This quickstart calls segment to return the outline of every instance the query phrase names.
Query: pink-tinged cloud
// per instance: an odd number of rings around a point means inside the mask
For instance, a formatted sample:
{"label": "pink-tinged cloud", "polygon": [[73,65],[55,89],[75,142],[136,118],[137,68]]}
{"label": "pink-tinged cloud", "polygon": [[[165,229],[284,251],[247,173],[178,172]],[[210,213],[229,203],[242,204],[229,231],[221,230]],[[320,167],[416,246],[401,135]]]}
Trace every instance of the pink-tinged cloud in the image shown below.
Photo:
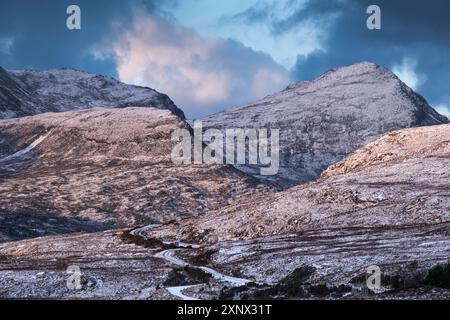
{"label": "pink-tinged cloud", "polygon": [[117,70],[121,81],[152,87],[167,94],[186,112],[187,116],[198,117],[213,113],[226,107],[230,107],[254,101],[270,93],[276,92],[288,84],[289,78],[287,70],[278,64],[268,55],[261,52],[257,52],[233,40],[203,38],[194,31],[174,24],[158,16],[141,16],[136,18],[132,29],[121,36],[114,44],[114,53],[117,58]]}

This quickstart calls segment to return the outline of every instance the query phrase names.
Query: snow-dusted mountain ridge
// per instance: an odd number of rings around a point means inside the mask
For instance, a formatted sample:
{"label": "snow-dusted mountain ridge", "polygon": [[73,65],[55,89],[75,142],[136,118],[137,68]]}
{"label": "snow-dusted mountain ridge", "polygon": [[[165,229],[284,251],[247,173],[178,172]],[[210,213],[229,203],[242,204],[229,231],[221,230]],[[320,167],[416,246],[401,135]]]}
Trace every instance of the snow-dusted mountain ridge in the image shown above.
{"label": "snow-dusted mountain ridge", "polygon": [[109,77],[91,74],[67,68],[42,71],[20,70],[9,71],[0,67],[0,118],[11,118],[34,115],[47,112],[61,112],[100,107],[113,108],[136,107],[152,107],[160,109],[168,109],[184,120],[184,114],[173,102],[168,96],[149,88],[125,84]]}
{"label": "snow-dusted mountain ridge", "polygon": [[[204,128],[265,128],[280,129],[280,171],[276,177],[259,177],[273,180],[284,186],[290,186],[311,181],[317,179],[322,171],[330,165],[337,162],[358,148],[381,137],[385,133],[404,128],[448,123],[448,119],[429,106],[425,99],[411,89],[389,70],[368,62],[364,62],[331,70],[312,81],[304,81],[291,85],[282,91],[266,97],[258,102],[240,107],[226,110],[210,117],[204,121]],[[241,170],[258,177],[258,170],[249,166],[238,166]]]}

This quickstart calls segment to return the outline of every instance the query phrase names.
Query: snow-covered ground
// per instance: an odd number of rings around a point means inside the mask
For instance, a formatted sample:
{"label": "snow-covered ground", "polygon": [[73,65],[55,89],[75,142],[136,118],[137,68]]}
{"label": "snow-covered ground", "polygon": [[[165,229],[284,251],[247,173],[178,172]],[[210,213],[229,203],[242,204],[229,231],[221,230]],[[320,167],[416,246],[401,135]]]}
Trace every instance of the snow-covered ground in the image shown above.
{"label": "snow-covered ground", "polygon": [[[168,110],[184,119],[184,113],[171,101],[169,97],[150,88],[128,85],[109,77],[91,74],[71,69],[63,68],[42,71],[22,70],[10,70],[0,69],[0,118],[8,118],[33,115],[48,112],[60,112],[102,107],[113,108],[136,107],[150,107]],[[7,101],[1,97],[8,97]]]}

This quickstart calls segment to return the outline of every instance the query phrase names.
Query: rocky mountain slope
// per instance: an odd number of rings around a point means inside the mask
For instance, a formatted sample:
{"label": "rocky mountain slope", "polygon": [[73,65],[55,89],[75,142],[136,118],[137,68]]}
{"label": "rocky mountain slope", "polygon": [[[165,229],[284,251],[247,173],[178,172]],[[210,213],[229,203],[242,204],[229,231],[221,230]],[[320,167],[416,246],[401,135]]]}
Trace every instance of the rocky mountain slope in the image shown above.
{"label": "rocky mountain slope", "polygon": [[[425,280],[429,270],[435,266],[448,264],[450,255],[450,176],[448,168],[450,164],[450,125],[440,125],[395,131],[358,150],[340,162],[328,168],[317,181],[269,195],[252,197],[226,207],[206,217],[185,220],[182,224],[173,223],[147,232],[148,236],[170,240],[180,235],[184,242],[203,244],[200,252],[190,251],[181,252],[182,257],[207,262],[208,266],[240,277],[274,285],[256,289],[249,286],[238,291],[225,291],[225,297],[238,299],[253,297],[277,298],[283,288],[288,291],[289,285],[299,289],[292,297],[292,291],[284,298],[311,298],[311,292],[318,292],[323,298],[378,299],[448,299],[450,293],[448,289],[427,286]],[[358,293],[359,288],[364,288],[366,269],[375,264],[382,272],[382,286],[376,295],[369,296]],[[309,274],[296,283],[292,282],[296,274],[304,274],[306,269]]]}
{"label": "rocky mountain slope", "polygon": [[[126,243],[120,240],[121,231],[107,231],[91,234],[77,234],[39,238],[0,244],[0,297],[7,299],[37,299],[41,298],[54,299],[143,299],[175,299],[172,295],[163,288],[163,283],[172,269],[161,260],[153,256],[158,248],[150,248]],[[82,274],[81,279],[82,290],[70,290],[67,286],[67,280],[70,275],[66,271],[68,267],[74,265],[78,266]]]}
{"label": "rocky mountain slope", "polygon": [[[344,160],[332,166],[322,174],[322,178],[317,181],[268,196],[255,197],[227,207],[208,217],[185,223],[184,236],[188,241],[211,242],[230,240],[251,239],[263,236],[286,234],[321,229],[378,227],[387,228],[413,225],[417,226],[436,225],[450,222],[450,191],[448,187],[450,180],[450,124],[409,129],[405,129],[387,134],[380,139],[360,149]],[[167,227],[161,230],[161,234],[169,234],[171,228]],[[174,230],[179,229],[173,225]]]}
{"label": "rocky mountain slope", "polygon": [[205,214],[242,198],[264,191],[266,187],[258,188],[254,179],[243,174],[230,166],[178,166],[173,164],[170,157],[175,142],[171,141],[172,132],[177,128],[188,128],[186,122],[168,110],[152,108],[135,108],[113,109],[96,108],[88,110],[58,113],[48,113],[35,116],[0,121],[0,235],[0,240],[5,241],[58,233],[101,230],[122,226],[133,226]]}
{"label": "rocky mountain slope", "polygon": [[108,77],[86,73],[70,69],[56,69],[44,71],[19,70],[9,71],[0,67],[0,119],[34,115],[47,112],[59,112],[100,107],[114,108],[135,107],[151,107],[170,110],[177,115],[184,119],[184,113],[174,105],[168,96],[149,88],[128,85]]}
{"label": "rocky mountain slope", "polygon": [[[374,64],[366,62],[331,70],[313,81],[304,81],[290,86],[283,91],[269,96],[255,103],[226,111],[212,116],[204,121],[204,128],[266,128],[280,129],[280,170],[276,177],[258,177],[275,181],[284,186],[291,186],[316,180],[322,171],[332,164],[337,162],[356,149],[380,137],[385,133],[404,128],[448,123],[448,119],[438,113],[428,105],[426,101],[403,83],[391,72]],[[238,166],[238,168],[255,176],[259,176],[259,170],[251,166]]]}

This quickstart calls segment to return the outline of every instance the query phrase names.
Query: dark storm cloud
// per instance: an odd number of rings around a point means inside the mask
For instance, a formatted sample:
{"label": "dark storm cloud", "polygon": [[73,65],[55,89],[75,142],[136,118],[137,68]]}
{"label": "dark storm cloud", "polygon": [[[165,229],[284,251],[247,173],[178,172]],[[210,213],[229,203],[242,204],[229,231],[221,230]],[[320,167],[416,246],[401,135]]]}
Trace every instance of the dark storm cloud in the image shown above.
{"label": "dark storm cloud", "polygon": [[[306,57],[299,56],[296,67],[292,71],[293,78],[297,80],[304,79],[309,79],[333,67],[350,64],[364,60],[371,61],[389,68],[400,63],[405,57],[417,61],[416,72],[425,75],[427,80],[418,89],[432,104],[450,104],[449,86],[450,82],[450,20],[448,16],[450,9],[450,1],[444,0],[423,1],[415,0],[393,0],[323,1],[310,0],[305,8],[293,14],[289,21],[284,23],[288,29],[293,22],[300,23],[302,19],[310,17],[325,17],[333,14],[336,18],[329,29],[325,46],[327,52],[319,51]],[[382,30],[371,31],[366,28],[366,8],[372,4],[376,4],[381,7],[382,17]]]}
{"label": "dark storm cloud", "polygon": [[[97,73],[115,75],[115,61],[111,59],[100,60],[93,57],[89,52],[98,43],[114,30],[114,25],[129,24],[134,3],[139,3],[139,1],[76,0],[78,1],[61,0],[18,1],[14,0],[2,0],[0,15],[0,65],[9,68],[23,68],[44,69],[58,67],[71,67]],[[82,24],[82,31],[69,31],[66,27],[66,8],[73,3],[81,6]],[[9,39],[10,43],[9,50],[1,50],[2,39]]]}

